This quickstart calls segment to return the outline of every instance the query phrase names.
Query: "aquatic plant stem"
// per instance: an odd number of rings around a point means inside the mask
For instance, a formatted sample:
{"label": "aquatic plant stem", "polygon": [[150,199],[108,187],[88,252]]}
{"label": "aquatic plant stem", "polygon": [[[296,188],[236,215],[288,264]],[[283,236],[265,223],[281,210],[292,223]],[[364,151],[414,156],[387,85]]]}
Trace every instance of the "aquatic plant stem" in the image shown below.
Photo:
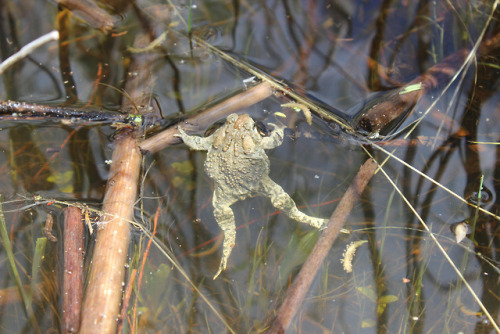
{"label": "aquatic plant stem", "polygon": [[298,309],[303,305],[304,298],[333,244],[345,223],[354,205],[359,199],[366,186],[374,174],[378,166],[372,159],[368,159],[362,166],[331,216],[326,228],[321,235],[311,253],[295,279],[277,313],[277,315],[268,333],[285,333]]}

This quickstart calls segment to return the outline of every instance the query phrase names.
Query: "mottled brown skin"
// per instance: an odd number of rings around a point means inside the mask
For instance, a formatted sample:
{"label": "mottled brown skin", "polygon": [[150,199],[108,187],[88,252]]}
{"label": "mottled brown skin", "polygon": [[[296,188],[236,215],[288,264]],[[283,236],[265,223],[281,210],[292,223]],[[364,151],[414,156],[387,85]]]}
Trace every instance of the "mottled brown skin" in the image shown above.
{"label": "mottled brown skin", "polygon": [[186,145],[195,150],[208,150],[207,157],[205,163],[205,171],[214,182],[215,186],[213,199],[214,215],[216,220],[224,233],[223,255],[219,269],[214,279],[226,268],[228,259],[235,244],[235,238],[236,234],[234,214],[230,206],[239,200],[258,195],[269,197],[273,205],[287,214],[292,219],[321,229],[328,220],[309,216],[299,211],[291,197],[277,184],[269,178],[270,162],[264,150],[274,148],[282,144],[283,139],[284,127],[271,124],[274,128],[269,137],[263,137],[258,131],[252,118],[246,114],[238,115],[234,113],[228,116],[224,125],[208,137],[189,136],[179,127],[180,136]]}

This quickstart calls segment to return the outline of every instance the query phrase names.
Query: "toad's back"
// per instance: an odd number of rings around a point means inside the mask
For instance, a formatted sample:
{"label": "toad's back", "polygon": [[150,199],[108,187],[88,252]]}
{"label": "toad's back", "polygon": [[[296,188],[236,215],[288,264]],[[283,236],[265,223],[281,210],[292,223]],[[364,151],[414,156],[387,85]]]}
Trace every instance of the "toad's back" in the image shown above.
{"label": "toad's back", "polygon": [[261,137],[254,128],[253,120],[247,115],[241,115],[235,123],[229,123],[218,130],[215,134],[215,138],[213,143],[208,151],[207,158],[205,162],[205,171],[226,194],[240,196],[253,192],[258,191],[260,184],[264,177],[269,175],[270,167],[269,160],[264,150],[261,146]]}

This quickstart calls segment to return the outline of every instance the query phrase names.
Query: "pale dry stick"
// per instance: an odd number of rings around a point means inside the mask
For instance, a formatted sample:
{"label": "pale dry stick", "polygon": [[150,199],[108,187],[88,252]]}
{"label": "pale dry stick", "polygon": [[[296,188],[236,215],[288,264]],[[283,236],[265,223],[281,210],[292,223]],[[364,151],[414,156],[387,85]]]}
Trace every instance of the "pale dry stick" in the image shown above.
{"label": "pale dry stick", "polygon": [[410,202],[394,182],[392,178],[386,173],[382,166],[378,165],[377,170],[380,170],[395,190],[407,205],[412,212],[422,225],[452,268],[453,268],[457,275],[464,284],[471,294],[473,298],[478,304],[485,314],[496,331],[498,333],[500,333],[500,328],[484,305],[472,288],[468,282],[449,256],[443,247],[439,242],[434,234],[427,225]]}
{"label": "pale dry stick", "polygon": [[[137,146],[136,131],[124,129],[117,137],[116,144],[112,157],[112,163],[103,204],[104,217],[102,215],[92,261],[92,266],[83,309],[81,330],[81,334],[96,333],[115,333],[118,323],[124,278],[130,239],[130,226],[129,221],[133,219],[134,205],[136,200],[141,160],[141,153]],[[148,69],[157,56],[146,54],[134,55],[125,87],[125,91],[129,92],[129,98],[124,97],[122,103],[122,110],[127,112],[140,113],[133,105],[150,106],[150,93],[154,84],[154,76]],[[134,47],[144,47],[150,42],[148,34],[137,34]]]}
{"label": "pale dry stick", "polygon": [[76,207],[70,206],[64,209],[64,233],[63,242],[64,256],[63,289],[62,293],[63,297],[62,310],[62,333],[78,333],[80,324],[80,312],[82,307],[83,295],[83,275],[84,253],[84,225],[82,221],[82,213],[80,209]]}
{"label": "pale dry stick", "polygon": [[51,41],[58,40],[59,38],[59,33],[56,29],[38,38],[22,47],[19,51],[14,54],[1,63],[0,64],[0,75],[2,73],[16,62],[29,55],[36,49],[41,46]]}
{"label": "pale dry stick", "polygon": [[363,164],[331,216],[326,228],[320,236],[314,248],[302,267],[299,273],[295,279],[277,313],[277,315],[268,333],[285,333],[298,309],[302,306],[305,295],[309,289],[318,271],[323,263],[339,233],[346,221],[354,205],[359,199],[366,186],[374,174],[378,166],[372,159],[369,159]]}
{"label": "pale dry stick", "polygon": [[[207,127],[227,115],[238,110],[246,108],[263,100],[272,95],[272,88],[268,83],[264,82],[257,85],[214,106],[203,111],[184,122],[182,127],[187,133],[201,130],[203,127]],[[181,142],[180,138],[173,136],[179,133],[177,129],[177,124],[158,134],[143,141],[139,146],[142,151],[154,153],[159,151],[170,145]]]}

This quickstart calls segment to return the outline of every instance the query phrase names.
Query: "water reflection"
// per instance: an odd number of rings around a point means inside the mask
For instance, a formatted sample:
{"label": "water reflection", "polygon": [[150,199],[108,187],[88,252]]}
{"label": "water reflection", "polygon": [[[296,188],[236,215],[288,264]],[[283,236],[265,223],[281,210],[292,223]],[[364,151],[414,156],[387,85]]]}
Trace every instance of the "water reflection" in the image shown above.
{"label": "water reflection", "polygon": [[[433,67],[433,78],[442,83],[425,92],[391,128],[381,131],[378,144],[442,185],[437,185],[393,159],[386,162],[384,168],[438,239],[490,313],[498,318],[498,253],[500,232],[496,216],[478,211],[442,189],[443,185],[473,203],[480,189],[477,179],[483,175],[481,207],[497,215],[498,162],[497,59],[487,54],[476,66],[457,72],[464,63],[441,62],[461,50],[470,50],[480,35],[490,10],[485,2],[477,12],[464,3],[398,2],[394,3],[330,1],[238,2],[209,1],[176,9],[162,3],[137,4],[140,17],[129,7],[108,36],[73,17],[68,24],[68,60],[79,103],[118,110],[129,71],[130,54],[126,51],[136,33],[147,27],[155,37],[168,30],[167,38],[153,51],[157,58],[147,72],[157,80],[151,92],[152,107],[148,111],[161,119],[155,132],[248,88],[250,75],[189,39],[185,23],[191,14],[191,33],[284,83],[340,118],[354,122],[363,105],[378,106],[410,82]],[[237,333],[265,329],[318,237],[317,232],[290,221],[263,199],[256,198],[233,205],[238,229],[237,245],[222,279],[211,281],[220,259],[220,231],[212,213],[212,185],[203,172],[204,153],[190,151],[182,144],[145,156],[135,221],[154,230],[159,246],[152,246],[144,266],[139,265],[149,240],[141,230],[134,229],[134,243],[130,248],[129,278],[136,268],[144,277],[129,303],[130,318],[123,322],[126,329],[163,331],[174,327],[180,331],[227,331],[213,310],[220,312]],[[492,328],[480,307],[394,188],[378,173],[348,219],[354,236],[339,238],[288,332],[327,329],[334,332],[385,331],[488,331]],[[95,204],[104,194],[115,125],[13,122],[1,125],[1,193],[19,200],[7,206],[7,226],[23,273],[22,284],[30,284],[30,266],[47,207],[33,207],[30,211],[14,212],[29,202],[14,195],[39,192],[42,196]],[[289,127],[282,146],[270,152],[271,178],[286,189],[303,211],[315,216],[328,217],[367,156],[353,136],[343,137],[340,127],[333,128],[316,115],[310,127],[302,114],[288,110],[286,121]],[[1,99],[64,104],[64,83],[56,48],[48,46],[10,70],[0,84]],[[2,57],[28,42],[52,28],[58,9],[49,2],[37,2],[35,11],[22,11],[28,3],[8,1],[0,13]],[[55,287],[35,299],[38,325],[44,330],[57,327],[57,295]],[[275,122],[281,104],[288,102],[287,94],[278,94],[244,110],[261,123]],[[0,314],[4,327],[14,332],[30,326],[23,315],[23,304],[18,300]],[[352,274],[345,273],[339,260],[347,243],[356,240],[369,240],[355,255]],[[57,245],[48,248],[43,264],[43,285],[51,282],[62,249]],[[164,256],[171,251],[213,307],[209,308]],[[470,230],[459,244],[455,240],[455,224],[466,221]],[[8,289],[15,286],[4,257],[1,284]],[[387,155],[366,144],[381,164]],[[425,115],[418,126],[410,130]]]}

